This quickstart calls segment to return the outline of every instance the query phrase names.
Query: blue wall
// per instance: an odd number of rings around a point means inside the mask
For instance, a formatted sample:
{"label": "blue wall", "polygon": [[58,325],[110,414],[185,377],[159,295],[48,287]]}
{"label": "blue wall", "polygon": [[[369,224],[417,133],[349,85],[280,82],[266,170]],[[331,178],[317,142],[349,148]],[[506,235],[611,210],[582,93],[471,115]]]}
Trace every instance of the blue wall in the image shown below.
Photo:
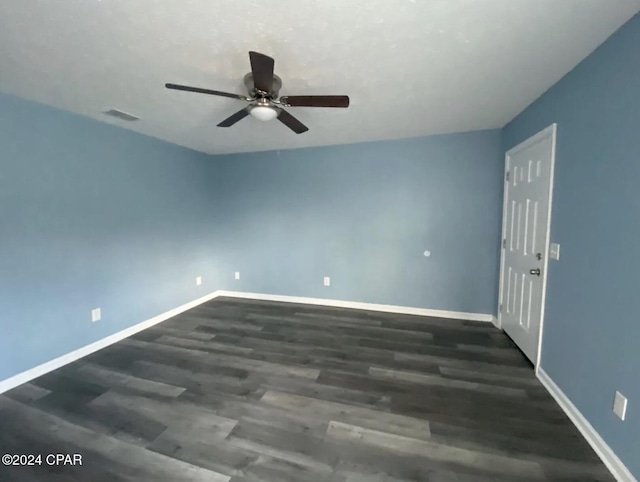
{"label": "blue wall", "polygon": [[[640,237],[640,16],[636,16],[589,57],[502,130],[504,147],[510,148],[553,122],[558,122],[558,131],[552,228],[552,241],[561,243],[561,260],[550,262],[542,357],[542,367],[560,387],[635,475],[640,479],[640,409],[640,252],[638,248]],[[629,400],[627,420],[622,423],[612,412],[614,390],[620,390]]]}
{"label": "blue wall", "polygon": [[[215,178],[214,166],[208,156],[92,120],[0,94],[0,381],[4,379],[194,299],[214,289],[216,275],[211,217],[214,191],[211,183]],[[100,306],[103,318],[99,323],[90,323],[90,309]],[[204,285],[196,287],[195,278],[204,275]]]}
{"label": "blue wall", "polygon": [[[223,196],[219,208],[220,251],[225,253],[222,269],[228,273],[241,271],[241,281],[233,281],[230,274],[222,286],[226,289],[492,314],[496,309],[502,186],[503,158],[500,152],[500,132],[496,130],[391,141],[216,157]],[[331,287],[323,287],[323,276],[331,276]],[[424,250],[432,251],[431,257],[423,257]]]}

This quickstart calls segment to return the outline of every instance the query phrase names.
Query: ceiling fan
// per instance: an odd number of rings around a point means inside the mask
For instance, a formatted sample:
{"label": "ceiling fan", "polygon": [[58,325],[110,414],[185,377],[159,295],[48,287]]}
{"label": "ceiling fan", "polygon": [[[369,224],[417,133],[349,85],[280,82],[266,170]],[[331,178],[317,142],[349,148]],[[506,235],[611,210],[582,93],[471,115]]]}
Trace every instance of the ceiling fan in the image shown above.
{"label": "ceiling fan", "polygon": [[248,115],[263,121],[268,121],[276,118],[299,135],[309,129],[292,115],[281,107],[324,107],[345,108],[349,106],[349,97],[344,95],[318,96],[286,96],[278,97],[282,82],[280,78],[274,74],[274,59],[258,52],[250,51],[251,72],[245,75],[244,83],[248,90],[249,95],[247,96],[195,87],[166,83],[166,88],[170,89],[221,96],[246,101],[249,105],[219,123],[217,127],[230,127]]}

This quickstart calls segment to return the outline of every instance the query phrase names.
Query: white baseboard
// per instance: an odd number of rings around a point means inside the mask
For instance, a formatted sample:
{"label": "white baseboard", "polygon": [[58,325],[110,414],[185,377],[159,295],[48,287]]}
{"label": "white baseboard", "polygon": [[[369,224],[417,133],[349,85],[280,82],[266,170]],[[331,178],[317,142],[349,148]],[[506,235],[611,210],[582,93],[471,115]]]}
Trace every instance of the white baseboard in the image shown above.
{"label": "white baseboard", "polygon": [[493,315],[427,309],[357,302],[288,296],[238,292],[232,291],[216,291],[116,333],[90,344],[6,379],[0,382],[0,394],[106,347],[208,301],[221,296],[271,301],[318,305],[394,313],[489,322],[493,319]]}
{"label": "white baseboard", "polygon": [[490,314],[485,314],[438,310],[390,305],[368,303],[317,298],[312,298],[244,292],[228,291],[218,291],[218,296],[233,297],[259,300],[305,304],[317,305],[375,311],[443,318],[488,322],[492,322],[494,317]]}
{"label": "white baseboard", "polygon": [[497,317],[493,315],[491,321],[496,328],[501,329],[501,325]]}
{"label": "white baseboard", "polygon": [[577,408],[542,368],[538,368],[537,376],[540,381],[545,387],[578,429],[618,482],[637,482],[633,475]]}
{"label": "white baseboard", "polygon": [[218,296],[216,291],[142,322],[90,344],[30,369],[13,376],[0,382],[0,394],[63,366],[82,358],[101,349],[135,334],[145,329],[155,325],[208,301]]}

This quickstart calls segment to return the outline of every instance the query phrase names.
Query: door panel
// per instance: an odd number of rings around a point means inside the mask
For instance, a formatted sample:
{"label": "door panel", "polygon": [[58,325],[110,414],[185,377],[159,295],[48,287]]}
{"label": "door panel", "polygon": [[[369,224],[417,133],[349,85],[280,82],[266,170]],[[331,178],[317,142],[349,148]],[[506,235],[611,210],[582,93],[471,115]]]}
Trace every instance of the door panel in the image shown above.
{"label": "door panel", "polygon": [[503,243],[499,318],[501,326],[533,363],[537,365],[545,294],[548,254],[549,223],[555,142],[555,124],[507,153],[507,178],[505,184],[505,206],[503,218]]}

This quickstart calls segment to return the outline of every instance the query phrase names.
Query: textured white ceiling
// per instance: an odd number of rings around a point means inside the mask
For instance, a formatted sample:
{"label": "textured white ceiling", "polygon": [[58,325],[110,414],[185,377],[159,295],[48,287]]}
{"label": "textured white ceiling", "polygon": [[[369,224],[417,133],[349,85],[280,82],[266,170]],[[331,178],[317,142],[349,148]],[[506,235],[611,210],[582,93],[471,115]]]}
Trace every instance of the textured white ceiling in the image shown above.
{"label": "textured white ceiling", "polygon": [[[240,152],[356,142],[501,127],[560,78],[640,9],[640,0],[280,0],[273,2],[251,0],[7,0],[0,2],[0,91],[48,104],[208,153]],[[245,105],[239,100],[165,90],[165,81],[245,94],[241,79],[249,69],[248,50],[257,50],[276,58],[276,72],[283,80],[282,94],[350,94],[350,109],[289,108],[311,130],[297,136],[277,121],[263,123],[250,117],[225,130],[215,125]],[[100,114],[113,107],[141,116],[141,121],[129,123]]]}

